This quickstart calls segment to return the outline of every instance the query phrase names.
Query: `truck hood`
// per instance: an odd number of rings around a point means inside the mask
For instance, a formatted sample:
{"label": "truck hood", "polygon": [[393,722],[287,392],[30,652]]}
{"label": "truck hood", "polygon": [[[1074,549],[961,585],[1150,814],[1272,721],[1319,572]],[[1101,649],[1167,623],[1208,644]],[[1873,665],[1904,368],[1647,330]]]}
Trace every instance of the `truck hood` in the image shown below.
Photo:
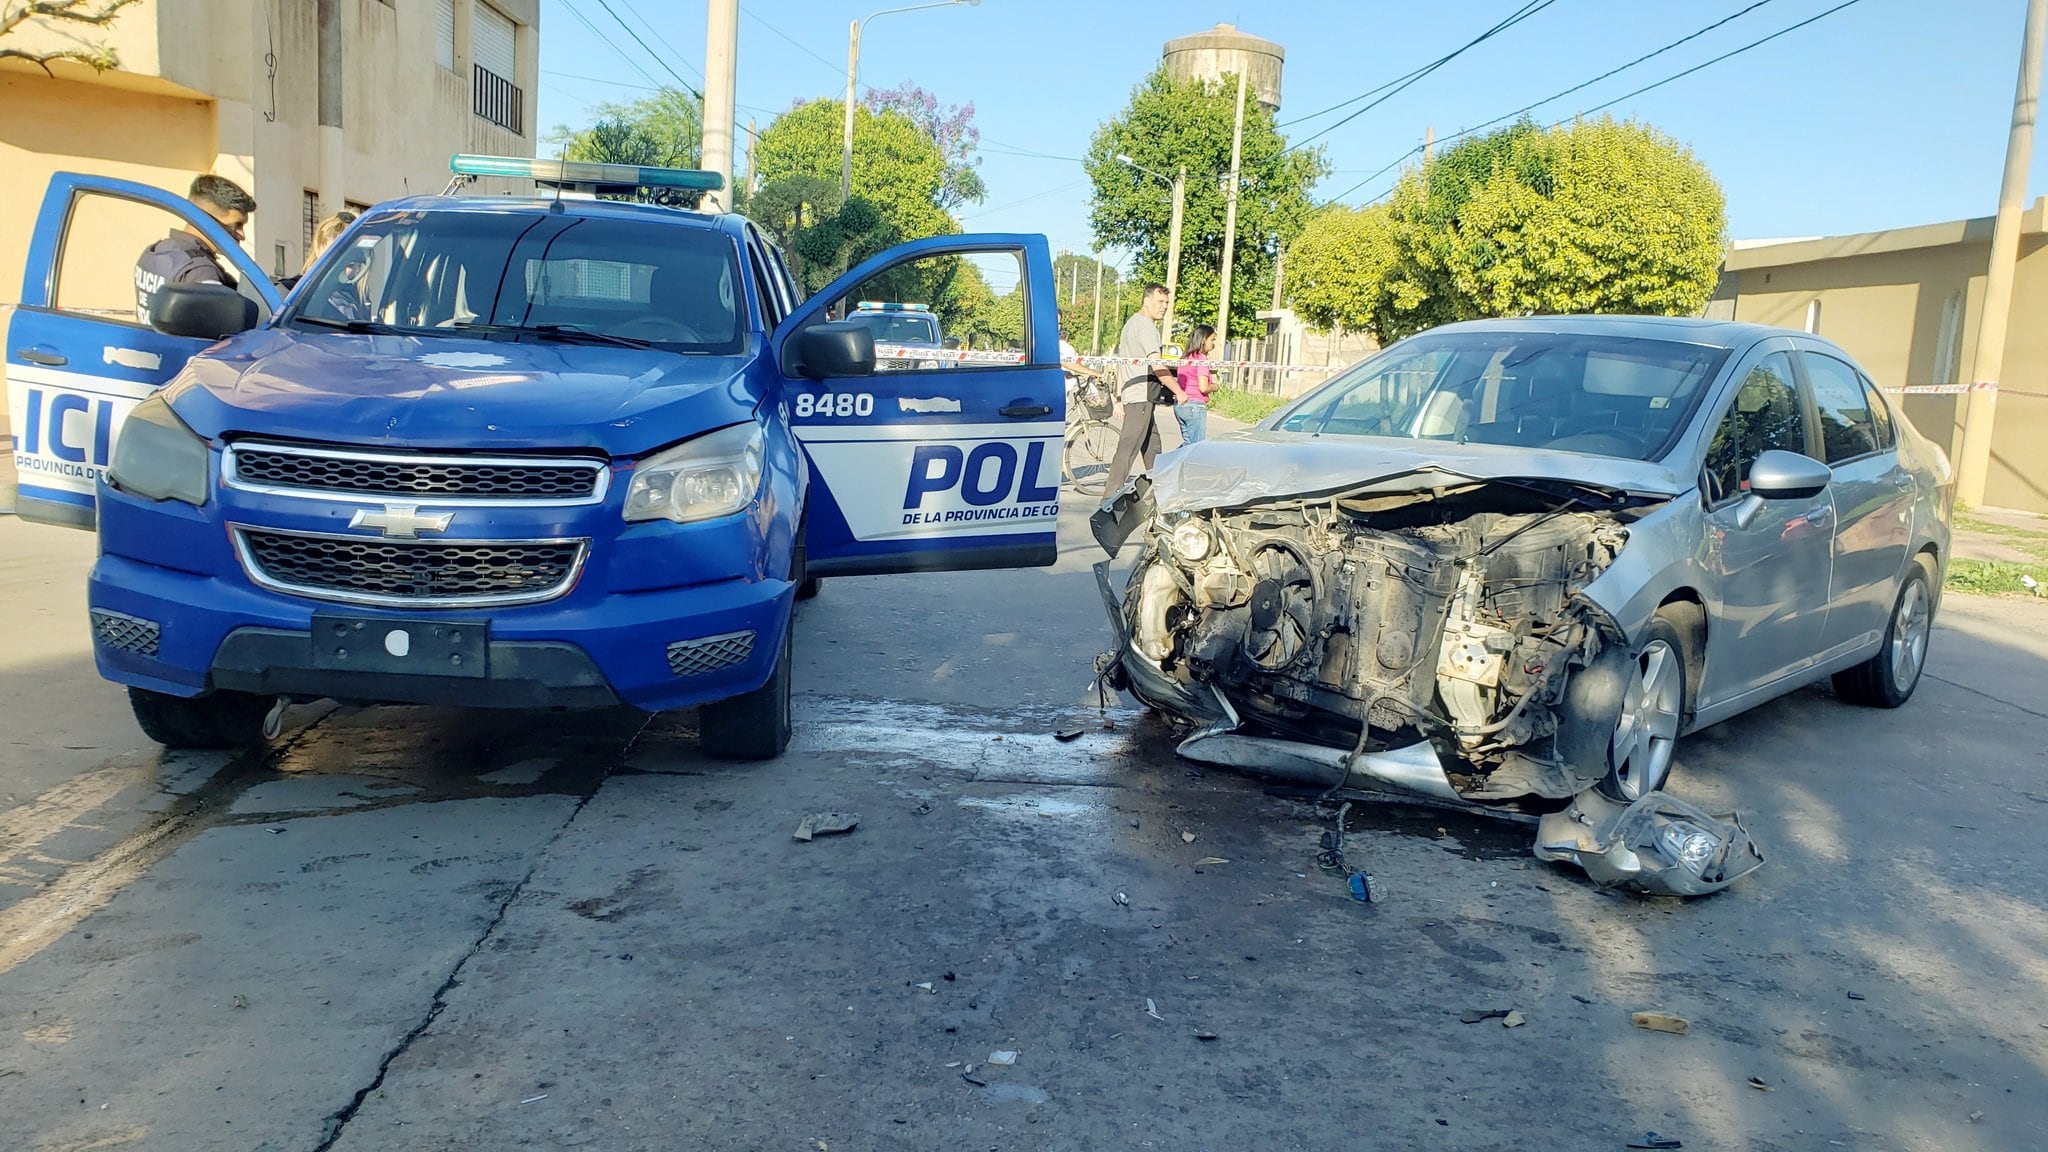
{"label": "truck hood", "polygon": [[745,381],[748,356],[709,357],[601,345],[260,330],[238,336],[193,359],[165,393],[180,418],[208,439],[245,434],[274,438],[427,449],[496,450],[596,449],[612,457],[633,457],[711,429],[749,419],[759,402]]}
{"label": "truck hood", "polygon": [[1160,514],[1246,506],[1267,501],[1321,497],[1365,491],[1405,491],[1455,484],[1462,480],[1544,480],[1580,485],[1626,495],[1668,498],[1688,490],[1692,484],[1661,464],[1562,451],[1431,440],[1331,436],[1254,429],[1200,442],[1160,458],[1153,472],[1151,495]]}

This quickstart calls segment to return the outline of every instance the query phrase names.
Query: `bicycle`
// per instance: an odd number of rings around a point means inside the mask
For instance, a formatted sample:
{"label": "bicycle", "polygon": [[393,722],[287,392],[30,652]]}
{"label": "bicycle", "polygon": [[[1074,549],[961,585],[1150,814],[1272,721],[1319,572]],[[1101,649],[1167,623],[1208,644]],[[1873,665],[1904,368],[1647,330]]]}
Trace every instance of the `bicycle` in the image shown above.
{"label": "bicycle", "polygon": [[1120,425],[1115,419],[1117,408],[1116,399],[1099,380],[1086,379],[1075,382],[1069,389],[1063,455],[1063,481],[1083,495],[1101,496],[1106,485],[1106,478],[1120,434]]}

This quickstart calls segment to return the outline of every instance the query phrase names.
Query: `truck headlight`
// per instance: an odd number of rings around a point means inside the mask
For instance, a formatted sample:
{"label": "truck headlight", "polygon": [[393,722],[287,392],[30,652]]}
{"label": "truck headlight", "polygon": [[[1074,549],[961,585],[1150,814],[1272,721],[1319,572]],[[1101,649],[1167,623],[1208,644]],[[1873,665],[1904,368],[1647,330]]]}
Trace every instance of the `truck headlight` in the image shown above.
{"label": "truck headlight", "polygon": [[708,433],[644,459],[634,471],[625,499],[623,515],[628,522],[664,519],[685,523],[717,518],[743,510],[753,499],[762,479],[765,438],[761,424],[750,422]]}
{"label": "truck headlight", "polygon": [[209,443],[188,427],[159,393],[142,401],[127,416],[113,450],[108,471],[109,482],[122,491],[155,501],[176,500],[195,506],[205,505],[209,483]]}

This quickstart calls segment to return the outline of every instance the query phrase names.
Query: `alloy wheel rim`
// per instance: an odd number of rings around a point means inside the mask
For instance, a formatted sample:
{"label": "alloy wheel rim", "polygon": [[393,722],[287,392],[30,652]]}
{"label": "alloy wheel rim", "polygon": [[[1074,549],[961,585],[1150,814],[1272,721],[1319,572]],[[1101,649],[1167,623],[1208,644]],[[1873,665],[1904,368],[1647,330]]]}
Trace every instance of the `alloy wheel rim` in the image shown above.
{"label": "alloy wheel rim", "polygon": [[1892,627],[1891,657],[1894,686],[1902,692],[1914,686],[1923,667],[1931,621],[1928,593],[1923,582],[1916,580],[1909,582],[1899,601]]}
{"label": "alloy wheel rim", "polygon": [[1666,641],[1653,639],[1639,654],[1625,692],[1610,752],[1610,765],[1623,798],[1632,801],[1661,787],[1669,773],[1679,729],[1683,694],[1683,676],[1678,654]]}

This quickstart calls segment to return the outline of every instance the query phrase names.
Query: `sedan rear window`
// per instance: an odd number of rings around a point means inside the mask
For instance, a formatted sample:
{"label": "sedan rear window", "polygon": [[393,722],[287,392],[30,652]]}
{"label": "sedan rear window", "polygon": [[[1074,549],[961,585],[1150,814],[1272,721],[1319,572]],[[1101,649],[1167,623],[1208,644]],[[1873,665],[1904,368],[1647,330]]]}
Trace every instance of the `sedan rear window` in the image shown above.
{"label": "sedan rear window", "polygon": [[411,335],[573,336],[647,345],[671,351],[728,354],[738,351],[747,320],[733,241],[709,229],[657,222],[532,212],[390,212],[367,221],[342,250],[329,253],[297,296],[287,320],[394,330]]}
{"label": "sedan rear window", "polygon": [[1671,341],[1578,333],[1499,331],[1417,335],[1345,372],[1270,419],[1267,427],[1311,433],[1496,444],[1646,460],[1665,453],[1727,355],[1726,349]]}

